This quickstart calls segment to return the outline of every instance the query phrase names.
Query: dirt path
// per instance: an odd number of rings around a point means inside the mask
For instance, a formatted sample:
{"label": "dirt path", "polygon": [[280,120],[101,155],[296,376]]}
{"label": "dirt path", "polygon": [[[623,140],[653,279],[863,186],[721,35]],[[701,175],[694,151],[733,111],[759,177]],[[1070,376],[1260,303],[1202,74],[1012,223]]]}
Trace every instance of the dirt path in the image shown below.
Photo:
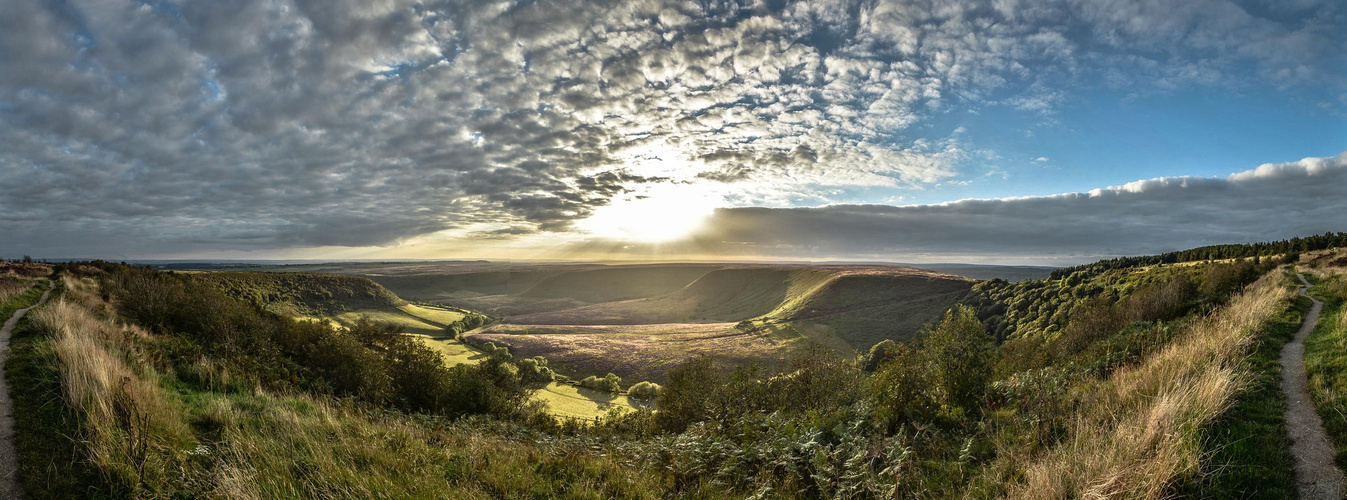
{"label": "dirt path", "polygon": [[[1313,305],[1293,341],[1285,345],[1281,353],[1282,375],[1282,387],[1288,402],[1286,421],[1292,441],[1292,452],[1295,458],[1295,469],[1300,499],[1341,500],[1347,480],[1334,463],[1335,450],[1323,428],[1321,419],[1314,408],[1307,384],[1304,360],[1304,341],[1315,328],[1323,305],[1321,301],[1311,297]],[[1310,285],[1303,275],[1297,274],[1303,285],[1298,292],[1303,296],[1310,297],[1305,291]]]}
{"label": "dirt path", "polygon": [[50,290],[46,290],[35,305],[17,311],[0,329],[0,498],[13,499],[22,499],[22,492],[16,480],[17,464],[17,456],[13,438],[13,410],[8,385],[4,377],[4,366],[7,359],[11,334],[16,324],[29,310],[46,302],[50,294]]}

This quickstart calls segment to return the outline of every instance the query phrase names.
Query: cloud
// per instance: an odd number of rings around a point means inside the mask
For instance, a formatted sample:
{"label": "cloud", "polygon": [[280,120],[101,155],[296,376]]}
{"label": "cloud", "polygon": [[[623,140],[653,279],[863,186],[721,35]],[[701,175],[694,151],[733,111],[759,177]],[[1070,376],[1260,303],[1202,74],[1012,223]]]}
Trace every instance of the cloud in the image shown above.
{"label": "cloud", "polygon": [[1168,15],[1163,3],[1029,2],[639,2],[556,0],[532,2],[242,0],[230,2],[133,2],[126,0],[13,1],[0,23],[0,179],[0,253],[86,254],[104,247],[152,254],[196,248],[270,249],[297,247],[391,245],[432,234],[486,225],[513,234],[571,231],[577,222],[649,183],[694,184],[725,194],[727,205],[829,203],[840,193],[871,189],[916,190],[960,180],[975,155],[961,132],[929,138],[930,124],[952,109],[999,105],[1048,114],[1072,96],[1067,89],[1103,77],[1113,85],[1164,90],[1180,83],[1269,79],[1291,85],[1340,82],[1342,36],[1336,3],[1305,2],[1283,12],[1251,13],[1215,0]]}
{"label": "cloud", "polygon": [[[1347,200],[1339,194],[1347,181],[1347,153],[1330,158],[1308,158],[1294,163],[1270,164],[1222,178],[1178,177],[1149,179],[1087,192],[1041,197],[966,200],[934,205],[900,206],[872,205],[837,205],[814,208],[734,208],[717,210],[702,232],[682,242],[662,245],[660,252],[751,257],[843,259],[903,261],[949,259],[1074,263],[1121,255],[1146,255],[1212,244],[1268,241],[1333,231],[1346,231]],[[606,246],[592,241],[576,249],[582,252]],[[650,248],[631,247],[628,252],[644,252]]]}

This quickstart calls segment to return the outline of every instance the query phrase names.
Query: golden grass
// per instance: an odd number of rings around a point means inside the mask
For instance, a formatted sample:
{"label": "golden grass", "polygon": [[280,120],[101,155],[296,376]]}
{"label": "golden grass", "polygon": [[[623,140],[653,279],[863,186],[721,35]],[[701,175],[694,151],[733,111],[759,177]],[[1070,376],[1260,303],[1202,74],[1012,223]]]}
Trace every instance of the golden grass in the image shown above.
{"label": "golden grass", "polygon": [[[202,498],[497,498],[502,497],[655,498],[663,484],[607,456],[595,456],[588,450],[551,452],[530,444],[490,435],[468,426],[445,428],[396,414],[366,413],[315,397],[274,395],[259,389],[169,394],[159,384],[162,379],[138,353],[147,333],[94,313],[104,305],[90,283],[67,279],[65,294],[33,312],[34,325],[49,339],[62,373],[62,400],[82,418],[78,440],[90,462],[107,480],[106,496],[122,498],[167,498],[178,492]],[[189,369],[217,378],[227,377],[219,365],[205,359]],[[208,430],[200,441],[188,421]],[[226,379],[210,386],[230,386]]]}
{"label": "golden grass", "polygon": [[11,297],[18,295],[29,289],[31,285],[25,282],[11,281],[0,281],[0,305],[8,302]]}
{"label": "golden grass", "polygon": [[1283,310],[1293,295],[1280,272],[1271,272],[1260,279],[1222,309],[1191,324],[1189,333],[1139,366],[1117,372],[1107,380],[1098,381],[1075,418],[1071,436],[1026,466],[1023,482],[1012,486],[1009,498],[1162,498],[1178,479],[1202,473],[1201,429],[1232,405],[1234,396],[1244,389],[1250,376],[1241,365],[1259,329]]}
{"label": "golden grass", "polygon": [[34,324],[52,339],[53,350],[62,368],[62,394],[68,405],[82,415],[86,422],[84,435],[78,437],[86,442],[92,462],[106,473],[118,478],[120,483],[133,486],[157,483],[174,474],[176,468],[172,454],[152,453],[151,450],[177,449],[190,432],[157,383],[157,374],[143,364],[128,365],[127,360],[133,359],[133,343],[145,332],[97,316],[86,303],[100,300],[83,281],[67,279],[64,295],[33,312]]}

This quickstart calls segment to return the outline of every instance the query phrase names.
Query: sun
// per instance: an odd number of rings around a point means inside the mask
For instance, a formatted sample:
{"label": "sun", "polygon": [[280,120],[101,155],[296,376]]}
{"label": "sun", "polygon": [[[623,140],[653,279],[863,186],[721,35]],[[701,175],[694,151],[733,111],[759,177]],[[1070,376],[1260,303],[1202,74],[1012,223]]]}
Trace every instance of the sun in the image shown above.
{"label": "sun", "polygon": [[645,190],[638,196],[619,200],[598,209],[589,217],[576,223],[579,229],[593,235],[611,239],[647,243],[667,242],[688,236],[702,227],[717,205],[713,198],[693,188],[664,185]]}

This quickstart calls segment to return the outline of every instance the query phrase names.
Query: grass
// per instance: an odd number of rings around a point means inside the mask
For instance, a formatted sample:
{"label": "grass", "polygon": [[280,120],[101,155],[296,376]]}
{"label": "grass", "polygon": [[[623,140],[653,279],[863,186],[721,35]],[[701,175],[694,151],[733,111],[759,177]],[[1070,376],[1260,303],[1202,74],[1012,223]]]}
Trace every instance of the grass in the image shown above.
{"label": "grass", "polygon": [[626,409],[648,407],[650,403],[631,399],[624,395],[619,395],[572,385],[553,382],[535,394],[536,398],[548,403],[548,412],[559,417],[590,419],[603,416],[613,409]]}
{"label": "grass", "polygon": [[1207,432],[1212,423],[1237,404],[1237,397],[1248,389],[1256,378],[1243,363],[1255,345],[1260,331],[1284,311],[1293,294],[1279,273],[1269,273],[1217,312],[1194,322],[1187,333],[1137,366],[1116,371],[1110,378],[1087,385],[1084,401],[1068,426],[1068,436],[1042,456],[1006,456],[1007,461],[1024,460],[1023,478],[1007,491],[1009,498],[1161,498],[1170,496],[1175,488],[1211,470]]}
{"label": "grass", "polygon": [[1210,454],[1206,459],[1210,472],[1179,488],[1183,495],[1192,498],[1227,498],[1276,499],[1295,498],[1297,494],[1294,469],[1294,458],[1290,452],[1291,443],[1285,421],[1286,401],[1280,385],[1281,369],[1279,360],[1281,347],[1294,337],[1311,305],[1310,299],[1297,296],[1288,309],[1264,327],[1246,363],[1251,375],[1245,391],[1239,395],[1233,408],[1214,422],[1205,433],[1208,437],[1203,446]]}
{"label": "grass", "polygon": [[1308,383],[1317,410],[1330,437],[1336,448],[1335,460],[1340,467],[1347,468],[1347,308],[1343,305],[1347,297],[1347,268],[1326,266],[1307,270],[1308,277],[1316,283],[1310,292],[1325,301],[1325,307],[1317,327],[1305,341],[1305,359]]}
{"label": "grass", "polygon": [[336,401],[274,393],[223,382],[231,378],[209,362],[192,369],[205,372],[182,378],[175,371],[157,371],[143,346],[155,338],[97,313],[107,309],[90,290],[91,284],[71,280],[60,298],[37,310],[16,340],[14,360],[8,371],[15,379],[21,477],[30,498],[655,498],[668,496],[667,477],[631,467],[616,455],[583,442],[557,442],[521,429],[470,420],[451,422],[435,418],[361,410]]}
{"label": "grass", "polygon": [[82,433],[82,420],[79,414],[64,403],[62,396],[62,367],[57,363],[52,339],[39,333],[26,318],[19,325],[11,342],[5,375],[10,382],[13,410],[16,450],[20,458],[18,462],[18,480],[23,486],[26,498],[35,499],[95,498],[94,492],[106,491],[102,476],[89,465],[87,451],[79,437]]}

